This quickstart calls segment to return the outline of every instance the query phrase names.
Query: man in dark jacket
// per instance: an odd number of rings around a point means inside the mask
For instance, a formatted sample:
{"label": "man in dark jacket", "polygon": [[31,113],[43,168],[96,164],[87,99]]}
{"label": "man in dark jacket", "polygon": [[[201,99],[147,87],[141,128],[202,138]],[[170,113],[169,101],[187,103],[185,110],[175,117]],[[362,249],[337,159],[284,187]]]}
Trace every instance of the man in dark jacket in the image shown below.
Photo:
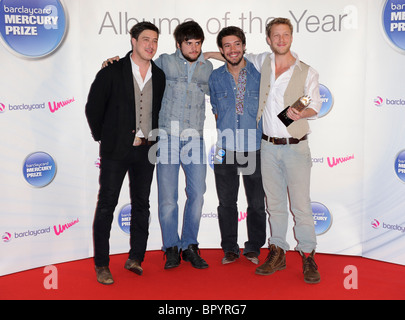
{"label": "man in dark jacket", "polygon": [[156,26],[148,22],[142,22],[135,25],[130,31],[131,35],[132,51],[118,62],[99,71],[91,87],[86,106],[86,115],[94,140],[100,142],[100,150],[101,162],[99,182],[100,186],[93,228],[94,236],[94,257],[98,282],[105,284],[112,284],[113,280],[109,267],[109,239],[114,210],[118,202],[121,187],[127,171],[129,176],[131,204],[130,252],[125,268],[138,274],[142,274],[141,264],[144,258],[149,232],[149,197],[155,163],[148,157],[150,148],[153,143],[152,131],[158,127],[158,117],[165,86],[165,76],[162,70],[157,67],[152,60],[157,50],[159,31]]}

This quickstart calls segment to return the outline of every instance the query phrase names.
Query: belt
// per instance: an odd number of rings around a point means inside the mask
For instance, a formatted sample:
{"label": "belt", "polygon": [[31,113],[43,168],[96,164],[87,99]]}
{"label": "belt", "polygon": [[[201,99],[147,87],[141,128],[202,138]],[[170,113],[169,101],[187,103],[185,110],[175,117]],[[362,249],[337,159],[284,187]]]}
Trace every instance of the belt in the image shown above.
{"label": "belt", "polygon": [[264,134],[262,134],[262,139],[272,143],[275,145],[279,145],[294,144],[298,144],[299,142],[307,139],[307,135],[300,139],[292,138],[281,138],[269,137]]}

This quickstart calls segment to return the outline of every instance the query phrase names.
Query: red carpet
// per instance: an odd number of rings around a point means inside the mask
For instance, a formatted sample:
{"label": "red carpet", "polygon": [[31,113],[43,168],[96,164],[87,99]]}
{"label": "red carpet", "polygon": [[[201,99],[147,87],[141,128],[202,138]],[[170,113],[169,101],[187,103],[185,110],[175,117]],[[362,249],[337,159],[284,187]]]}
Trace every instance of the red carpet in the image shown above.
{"label": "red carpet", "polygon": [[[202,256],[211,266],[204,270],[196,270],[188,263],[183,261],[180,267],[170,270],[164,270],[163,254],[159,251],[148,252],[143,267],[145,273],[139,277],[123,268],[128,255],[124,254],[111,256],[110,268],[116,283],[108,287],[97,283],[92,259],[88,259],[56,265],[58,273],[57,290],[48,290],[44,288],[44,280],[49,275],[44,273],[44,267],[0,277],[0,300],[69,300],[73,299],[110,300],[221,300],[294,300],[298,299],[313,300],[384,300],[389,299],[396,300],[405,299],[405,266],[391,264],[358,257],[317,254],[316,259],[322,278],[321,283],[312,286],[303,282],[301,258],[297,252],[287,252],[287,268],[269,276],[259,276],[254,273],[256,266],[242,256],[235,264],[221,265],[223,254],[221,250],[202,250]],[[358,274],[358,289],[345,289],[344,283],[345,278],[354,274],[343,273],[347,265],[356,266]],[[268,250],[262,250],[261,263],[265,258]]]}

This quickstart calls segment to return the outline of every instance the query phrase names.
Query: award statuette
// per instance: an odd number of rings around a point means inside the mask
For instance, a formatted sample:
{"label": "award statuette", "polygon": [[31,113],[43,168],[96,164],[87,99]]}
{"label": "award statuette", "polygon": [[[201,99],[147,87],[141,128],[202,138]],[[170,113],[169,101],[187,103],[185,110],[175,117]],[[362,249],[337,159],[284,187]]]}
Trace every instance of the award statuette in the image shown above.
{"label": "award statuette", "polygon": [[[296,109],[299,111],[301,111],[307,107],[308,107],[311,102],[311,98],[308,96],[303,96],[300,98],[295,102],[293,104],[291,107]],[[287,116],[287,110],[290,108],[288,107],[278,114],[278,118],[283,122],[286,127],[287,127],[292,123],[295,121],[291,119]]]}

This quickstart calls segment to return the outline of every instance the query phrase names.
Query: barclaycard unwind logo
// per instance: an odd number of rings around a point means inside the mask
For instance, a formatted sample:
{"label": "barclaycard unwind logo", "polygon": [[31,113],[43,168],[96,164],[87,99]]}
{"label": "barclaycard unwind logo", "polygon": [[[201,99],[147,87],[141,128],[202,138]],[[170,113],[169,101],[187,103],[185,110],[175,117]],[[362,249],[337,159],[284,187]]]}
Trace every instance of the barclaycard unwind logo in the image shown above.
{"label": "barclaycard unwind logo", "polygon": [[[28,230],[13,232],[5,232],[2,236],[2,240],[4,243],[8,243],[12,241],[12,239],[18,239],[18,240],[31,238],[46,235],[52,234],[52,230],[51,226],[48,226],[44,228],[29,228]],[[58,237],[60,236],[76,225],[80,222],[79,217],[69,222],[53,226],[54,235]]]}
{"label": "barclaycard unwind logo", "polygon": [[44,57],[54,52],[61,44],[65,36],[67,29],[67,16],[61,0],[0,0],[0,38],[5,46],[18,56],[28,58],[39,58]]}
{"label": "barclaycard unwind logo", "polygon": [[74,97],[61,100],[57,100],[45,102],[37,103],[23,103],[19,102],[18,104],[11,103],[7,103],[7,107],[4,103],[0,102],[0,113],[4,113],[7,110],[13,112],[30,112],[44,110],[48,110],[52,113],[55,113],[63,109],[68,109],[73,106],[76,102],[75,98]]}
{"label": "barclaycard unwind logo", "polygon": [[384,33],[389,43],[398,51],[405,54],[405,0],[387,0],[383,6],[382,15],[382,24],[384,31]]}

